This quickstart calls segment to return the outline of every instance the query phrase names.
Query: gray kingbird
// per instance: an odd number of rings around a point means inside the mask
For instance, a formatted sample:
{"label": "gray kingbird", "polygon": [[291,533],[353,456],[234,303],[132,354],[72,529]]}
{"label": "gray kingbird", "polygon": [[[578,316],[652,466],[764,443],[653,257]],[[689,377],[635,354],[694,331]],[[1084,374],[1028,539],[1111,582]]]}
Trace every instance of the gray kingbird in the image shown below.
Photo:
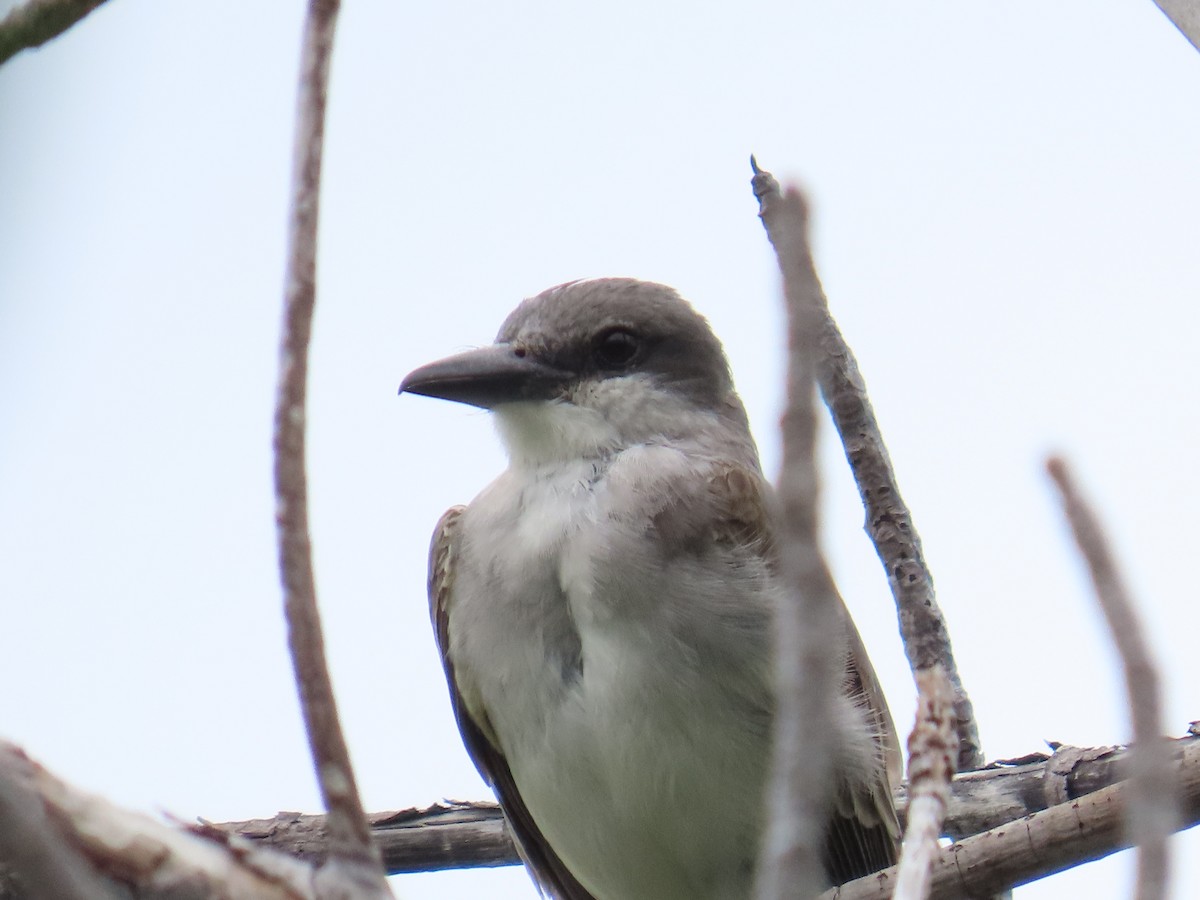
{"label": "gray kingbird", "polygon": [[[466,748],[497,796],[536,884],[560,900],[746,900],[751,894],[765,801],[773,716],[772,609],[782,596],[773,536],[772,497],[721,345],[704,318],[668,287],[623,277],[561,284],[521,303],[504,323],[494,344],[420,367],[405,378],[399,390],[491,409],[509,459],[509,468],[468,505],[451,508],[438,523],[430,552],[429,591],[431,614],[453,706]],[[824,862],[832,885],[894,864],[898,827],[891,791],[900,757],[894,726],[857,632],[846,612],[844,641],[831,640],[829,652],[845,658],[845,680],[836,704],[836,770],[831,783]]]}

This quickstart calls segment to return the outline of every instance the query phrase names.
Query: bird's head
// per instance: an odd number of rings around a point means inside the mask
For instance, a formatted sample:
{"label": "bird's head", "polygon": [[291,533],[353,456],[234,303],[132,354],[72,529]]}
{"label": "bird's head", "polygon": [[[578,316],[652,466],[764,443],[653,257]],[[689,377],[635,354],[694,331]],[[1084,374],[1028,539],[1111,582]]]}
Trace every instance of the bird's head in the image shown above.
{"label": "bird's head", "polygon": [[511,460],[516,464],[591,457],[658,440],[688,439],[716,430],[746,431],[745,414],[734,390],[723,348],[705,319],[668,286],[626,278],[606,278],[571,282],[547,290],[522,302],[506,319],[493,345],[463,353],[420,367],[404,378],[399,391],[456,401],[492,410]]}

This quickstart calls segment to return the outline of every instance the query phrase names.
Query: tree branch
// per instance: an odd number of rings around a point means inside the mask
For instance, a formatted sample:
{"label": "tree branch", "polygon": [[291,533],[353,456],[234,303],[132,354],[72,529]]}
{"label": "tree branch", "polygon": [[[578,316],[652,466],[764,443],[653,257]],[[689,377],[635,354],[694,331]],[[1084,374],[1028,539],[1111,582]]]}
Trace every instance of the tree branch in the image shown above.
{"label": "tree branch", "polygon": [[1046,465],[1061,494],[1064,511],[1090,573],[1099,602],[1122,661],[1133,733],[1128,794],[1129,837],[1139,845],[1136,900],[1158,900],[1165,896],[1169,873],[1168,838],[1177,820],[1176,784],[1163,733],[1161,691],[1156,667],[1133,602],[1125,586],[1097,516],[1082,497],[1064,459],[1052,458]]}
{"label": "tree branch", "polygon": [[377,851],[372,843],[339,719],[326,662],[313,572],[308,522],[305,445],[307,358],[315,299],[316,253],[322,147],[331,54],[339,0],[310,0],[304,28],[294,150],[288,260],[284,308],[284,322],[275,415],[275,481],[280,565],[290,650],[311,752],[328,819],[330,849],[328,883],[333,896],[354,885],[359,896],[390,897]]}
{"label": "tree branch", "polygon": [[[3,824],[0,834],[6,862],[16,864],[18,878],[3,886],[5,900],[117,900],[135,896],[140,900],[178,900],[182,898],[254,898],[258,900],[318,900],[311,864],[220,831],[204,837],[192,830],[171,827],[141,814],[122,809],[64,783],[12,745],[0,741],[0,778],[3,808],[16,796],[23,809],[19,823],[0,808]],[[30,826],[43,833],[35,838],[40,846],[12,855],[13,844],[29,837]],[[9,833],[14,824],[25,835]]]}
{"label": "tree branch", "polygon": [[938,851],[946,812],[949,805],[957,746],[953,721],[954,690],[940,665],[917,672],[919,692],[916,722],[908,741],[909,760],[908,764],[910,799],[893,900],[923,900],[929,893],[934,857]]}
{"label": "tree branch", "polygon": [[[883,564],[896,602],[905,649],[913,672],[941,664],[954,687],[959,751],[957,767],[961,772],[981,766],[984,760],[973,708],[958,673],[945,620],[936,599],[932,580],[910,512],[904,503],[857,362],[828,309],[828,302],[821,292],[819,300],[823,318],[817,379],[843,444],[866,511],[866,529]],[[769,238],[776,244],[767,210],[780,198],[778,181],[768,172],[759,168],[752,156],[751,162],[755,174],[751,182]]]}
{"label": "tree branch", "polygon": [[760,850],[755,894],[761,900],[815,897],[826,883],[821,855],[834,752],[834,699],[838,693],[840,657],[829,649],[840,626],[838,594],[817,542],[818,479],[815,458],[816,413],[815,406],[816,343],[821,324],[821,293],[808,242],[808,206],[798,190],[790,187],[785,195],[763,212],[780,263],[787,308],[789,345],[786,408],[782,418],[783,458],[777,485],[780,504],[780,565],[788,596],[776,611],[773,655],[777,694],[770,785],[766,794],[769,818]]}
{"label": "tree branch", "polygon": [[47,812],[30,783],[35,765],[15,747],[0,744],[0,860],[8,871],[0,881],[0,898],[18,892],[29,900],[115,900],[119,896],[115,889],[94,873],[61,840],[49,820]]}
{"label": "tree branch", "polygon": [[[1128,773],[1129,750],[1118,747],[1082,748],[1062,746],[1050,757],[1040,754],[957,775],[951,784],[951,795],[943,832],[958,840],[1006,824],[1061,803],[1070,802],[1120,782]],[[486,802],[454,802],[427,807],[371,814],[373,836],[380,846],[388,875],[460,868],[518,865],[520,861],[497,804]],[[307,858],[322,859],[325,851],[324,817],[290,812],[268,819],[217,824],[213,827]],[[1200,781],[1200,737],[1185,737],[1170,743],[1171,757],[1183,780]],[[1191,827],[1200,822],[1200,796],[1186,808],[1181,827]],[[906,784],[896,794],[901,821],[906,819],[908,797]]]}
{"label": "tree branch", "polygon": [[[324,817],[284,814],[271,820],[205,825],[188,832],[124,810],[66,785],[9,745],[0,744],[0,768],[18,772],[21,780],[35,794],[64,849],[75,854],[117,890],[133,884],[142,900],[169,900],[186,884],[196,897],[317,898],[310,866],[269,851],[282,850],[316,863],[325,859]],[[1102,857],[1127,845],[1121,826],[1123,782],[1130,752],[1119,748],[1060,748],[1050,760],[970,772],[956,777],[946,823],[947,832],[956,836],[988,826],[993,830],[940,851],[935,861],[932,897],[958,897],[968,884],[977,896]],[[459,804],[371,816],[377,841],[383,848],[389,874],[477,866],[514,865],[520,862],[495,804]],[[1200,824],[1200,738],[1190,737],[1171,742],[1171,755],[1179,777],[1183,828]],[[878,897],[879,875],[843,887],[841,897]],[[10,885],[4,900],[29,900],[37,895]],[[1028,815],[1049,806],[1056,816],[1049,819]],[[897,798],[903,817],[905,796]]]}
{"label": "tree branch", "polygon": [[[979,897],[1003,891],[1103,857],[1129,845],[1123,824],[1130,786],[1128,782],[1121,782],[954,844],[939,851],[935,863],[930,900],[959,900],[963,897]],[[1176,743],[1184,749],[1185,763],[1180,769],[1180,795],[1189,827],[1200,821],[1200,741],[1190,740]],[[821,900],[889,900],[896,873],[894,868],[862,878],[822,895]]]}
{"label": "tree branch", "polygon": [[38,47],[61,34],[102,4],[105,0],[29,0],[25,4],[10,11],[0,23],[0,65],[22,50]]}
{"label": "tree branch", "polygon": [[1156,4],[1160,9],[1196,49],[1200,51],[1200,7],[1195,0],[1155,0]]}

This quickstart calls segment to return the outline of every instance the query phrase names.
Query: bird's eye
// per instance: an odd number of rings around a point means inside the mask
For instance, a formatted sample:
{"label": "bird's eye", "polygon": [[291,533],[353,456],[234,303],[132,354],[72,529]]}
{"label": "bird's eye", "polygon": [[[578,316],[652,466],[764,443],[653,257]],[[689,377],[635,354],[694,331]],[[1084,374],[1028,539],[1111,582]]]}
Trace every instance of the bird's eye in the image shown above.
{"label": "bird's eye", "polygon": [[602,333],[596,342],[593,353],[596,362],[602,369],[617,370],[627,367],[634,359],[640,348],[640,342],[634,334],[624,329],[618,328]]}

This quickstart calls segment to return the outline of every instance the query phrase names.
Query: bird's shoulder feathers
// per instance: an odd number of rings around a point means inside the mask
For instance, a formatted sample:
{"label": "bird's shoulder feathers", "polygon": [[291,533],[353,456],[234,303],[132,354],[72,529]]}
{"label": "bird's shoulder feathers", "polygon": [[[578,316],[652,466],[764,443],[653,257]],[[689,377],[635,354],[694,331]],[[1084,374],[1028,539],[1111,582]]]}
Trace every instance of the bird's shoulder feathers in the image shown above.
{"label": "bird's shoulder feathers", "polygon": [[676,476],[662,488],[656,510],[650,515],[653,531],[670,556],[683,552],[699,552],[711,546],[761,557],[771,566],[775,566],[775,549],[772,494],[769,486],[758,471],[735,462],[720,460],[710,462],[697,475]]}

